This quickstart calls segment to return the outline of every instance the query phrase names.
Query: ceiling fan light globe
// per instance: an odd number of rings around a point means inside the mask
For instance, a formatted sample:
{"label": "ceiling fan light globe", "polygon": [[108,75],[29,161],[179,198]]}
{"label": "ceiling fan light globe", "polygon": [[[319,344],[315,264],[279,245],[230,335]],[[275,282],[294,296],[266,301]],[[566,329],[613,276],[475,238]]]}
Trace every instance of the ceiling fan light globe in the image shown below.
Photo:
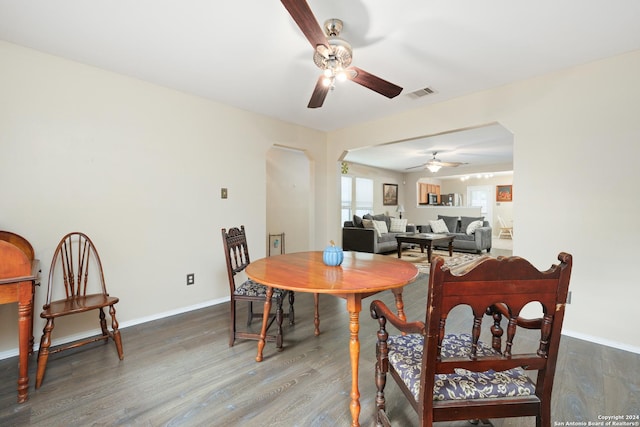
{"label": "ceiling fan light globe", "polygon": [[435,173],[439,171],[441,167],[440,165],[434,164],[429,164],[428,166],[427,164],[427,169],[433,173]]}
{"label": "ceiling fan light globe", "polygon": [[336,79],[341,82],[347,80],[347,75],[345,71],[343,69],[336,74]]}
{"label": "ceiling fan light globe", "polygon": [[330,77],[325,77],[322,81],[323,86],[327,87],[332,85],[332,78]]}

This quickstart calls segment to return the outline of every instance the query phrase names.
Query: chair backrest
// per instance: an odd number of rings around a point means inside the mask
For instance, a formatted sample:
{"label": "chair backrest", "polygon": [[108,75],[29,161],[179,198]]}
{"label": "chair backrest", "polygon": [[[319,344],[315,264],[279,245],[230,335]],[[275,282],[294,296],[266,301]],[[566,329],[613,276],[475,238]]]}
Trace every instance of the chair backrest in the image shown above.
{"label": "chair backrest", "polygon": [[500,216],[498,216],[498,220],[500,224],[501,228],[509,228],[509,227],[504,219]]}
{"label": "chair backrest", "polygon": [[64,286],[65,298],[69,299],[90,294],[100,294],[108,295],[104,279],[104,275],[100,258],[93,243],[88,236],[80,232],[72,232],[63,237],[56,248],[53,257],[49,274],[47,297],[45,307],[52,303],[52,299],[62,299],[55,290],[58,286]]}
{"label": "chair backrest", "polygon": [[[572,265],[571,254],[561,253],[557,256],[560,264],[552,265],[547,271],[540,271],[526,260],[519,257],[482,258],[462,273],[453,274],[444,264],[444,260],[438,256],[431,265],[427,304],[425,350],[422,361],[421,382],[421,401],[423,416],[429,418],[438,403],[433,401],[435,374],[453,373],[455,369],[465,369],[473,372],[502,371],[518,367],[528,370],[537,370],[536,396],[550,400]],[[468,330],[472,338],[468,349],[470,357],[452,358],[442,357],[440,352],[445,334],[447,316],[452,309],[461,305],[469,306],[474,314]],[[477,343],[481,334],[483,318],[486,314],[489,318],[488,327],[495,354],[480,354],[477,350]],[[521,316],[522,309],[530,303],[542,309],[542,318],[526,319]],[[506,319],[506,339],[503,347],[501,338],[503,331],[501,322],[504,315]],[[524,331],[520,328],[539,330],[535,334],[534,346],[527,338],[532,332]],[[514,341],[517,330],[523,340]]]}
{"label": "chair backrest", "polygon": [[235,275],[244,270],[250,263],[250,261],[244,225],[241,225],[240,228],[234,227],[230,228],[228,232],[223,227],[222,232],[222,237],[225,253],[229,281],[232,295],[235,290]]}

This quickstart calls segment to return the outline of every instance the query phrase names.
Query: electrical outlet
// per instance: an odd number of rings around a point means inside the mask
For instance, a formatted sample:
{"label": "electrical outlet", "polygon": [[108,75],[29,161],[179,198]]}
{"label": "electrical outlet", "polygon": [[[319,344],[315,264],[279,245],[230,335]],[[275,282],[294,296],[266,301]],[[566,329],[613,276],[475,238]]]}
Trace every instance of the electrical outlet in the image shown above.
{"label": "electrical outlet", "polygon": [[223,199],[227,199],[228,197],[228,189],[226,188],[221,188],[221,198]]}
{"label": "electrical outlet", "polygon": [[195,282],[195,277],[193,273],[189,274],[187,274],[187,285],[193,285]]}

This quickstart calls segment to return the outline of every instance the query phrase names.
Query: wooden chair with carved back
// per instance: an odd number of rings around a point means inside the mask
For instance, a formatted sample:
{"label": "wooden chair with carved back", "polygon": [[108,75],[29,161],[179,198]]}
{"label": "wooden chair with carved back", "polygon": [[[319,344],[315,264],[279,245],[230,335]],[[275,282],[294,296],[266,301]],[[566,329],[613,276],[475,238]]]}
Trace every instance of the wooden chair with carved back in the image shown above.
{"label": "wooden chair with carved back", "polygon": [[[380,301],[371,302],[371,316],[379,321],[376,370],[376,386],[377,425],[391,426],[387,416],[384,392],[387,371],[391,374],[418,415],[421,426],[432,426],[432,422],[462,420],[482,420],[486,423],[492,418],[536,416],[536,427],[550,427],[551,398],[558,351],[572,265],[572,256],[561,252],[558,257],[560,264],[552,265],[547,271],[540,271],[521,257],[482,258],[463,272],[453,273],[445,265],[442,257],[435,258],[430,270],[425,321],[403,322]],[[464,315],[468,333],[451,333],[446,321],[457,322],[461,319],[461,311],[470,309],[472,316]],[[541,310],[542,316],[531,319],[522,318],[521,311],[529,304],[526,311]],[[386,329],[387,321],[404,334],[390,337]],[[481,335],[492,341],[490,346],[480,340]],[[501,342],[506,325],[506,341]],[[482,327],[485,315],[489,320]],[[519,339],[514,341],[517,332]]]}
{"label": "wooden chair with carved back", "polygon": [[[239,227],[233,227],[228,230],[222,228],[222,237],[225,254],[230,290],[230,323],[229,346],[233,346],[236,339],[245,339],[260,340],[260,331],[253,332],[249,331],[239,331],[237,327],[236,315],[237,301],[248,301],[248,311],[247,328],[251,325],[253,318],[263,319],[263,313],[257,313],[253,311],[253,302],[264,304],[266,297],[266,287],[247,278],[240,283],[236,283],[236,276],[244,271],[250,263],[250,258],[244,224]],[[288,317],[290,325],[295,324],[294,303],[294,292],[275,288],[272,297],[276,307],[276,312],[270,319],[267,329],[270,329],[275,320],[277,330],[275,334],[267,334],[266,341],[276,341],[277,350],[281,350],[283,345],[282,322],[284,317]],[[288,296],[289,310],[288,314],[284,314],[282,307],[284,299]],[[315,294],[315,312],[316,326],[318,321],[318,295]]]}
{"label": "wooden chair with carved back", "polygon": [[[109,295],[106,288],[101,260],[93,243],[88,236],[79,232],[72,232],[63,237],[55,250],[49,274],[46,302],[40,315],[46,322],[41,340],[38,356],[36,378],[36,389],[41,386],[45,373],[49,355],[62,351],[75,348],[101,340],[106,341],[110,339],[114,341],[119,359],[123,359],[123,348],[116,315],[115,305],[120,299]],[[91,337],[73,342],[52,347],[51,335],[57,318],[97,310],[101,334],[95,337]],[[108,331],[105,311],[107,306],[111,320],[112,331]]]}

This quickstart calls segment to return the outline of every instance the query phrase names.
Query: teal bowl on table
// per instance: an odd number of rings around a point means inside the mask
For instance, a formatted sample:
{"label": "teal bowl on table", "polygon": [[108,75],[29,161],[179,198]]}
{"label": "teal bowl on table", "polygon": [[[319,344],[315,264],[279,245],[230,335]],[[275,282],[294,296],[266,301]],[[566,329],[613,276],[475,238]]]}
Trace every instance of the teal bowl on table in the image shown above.
{"label": "teal bowl on table", "polygon": [[344,259],[344,254],[342,248],[334,246],[328,246],[323,252],[323,261],[325,265],[330,266],[337,266],[341,265]]}

